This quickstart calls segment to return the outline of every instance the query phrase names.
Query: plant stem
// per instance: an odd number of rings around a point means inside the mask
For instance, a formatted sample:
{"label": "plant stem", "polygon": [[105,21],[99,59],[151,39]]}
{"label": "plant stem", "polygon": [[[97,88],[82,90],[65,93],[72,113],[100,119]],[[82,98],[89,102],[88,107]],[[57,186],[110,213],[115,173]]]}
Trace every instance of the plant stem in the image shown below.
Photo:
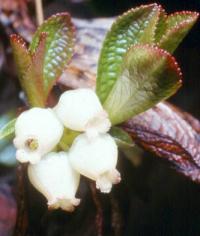
{"label": "plant stem", "polygon": [[15,228],[13,235],[14,236],[27,236],[28,228],[28,214],[27,197],[26,195],[27,187],[25,184],[26,182],[25,177],[26,179],[27,165],[21,164],[20,164],[17,169],[17,206],[18,210]]}
{"label": "plant stem", "polygon": [[36,12],[37,24],[40,25],[43,23],[44,19],[43,11],[42,0],[35,0],[35,1]]}
{"label": "plant stem", "polygon": [[97,236],[103,236],[103,213],[102,206],[100,200],[97,195],[96,186],[95,187],[94,183],[90,183],[90,188],[92,193],[92,197],[95,205],[96,207],[96,217],[95,221],[97,230]]}

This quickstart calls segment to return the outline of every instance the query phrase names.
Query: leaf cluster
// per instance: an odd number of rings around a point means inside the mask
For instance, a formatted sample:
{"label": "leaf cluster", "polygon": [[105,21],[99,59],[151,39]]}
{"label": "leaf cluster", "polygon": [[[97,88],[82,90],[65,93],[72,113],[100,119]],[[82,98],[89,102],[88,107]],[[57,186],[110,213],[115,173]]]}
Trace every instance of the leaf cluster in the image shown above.
{"label": "leaf cluster", "polygon": [[[163,8],[159,5],[155,4],[150,4],[131,9],[127,12],[117,18],[108,32],[105,38],[99,58],[97,74],[96,91],[105,109],[108,113],[113,125],[119,124],[145,111],[174,94],[181,85],[181,71],[174,57],[171,55],[198,19],[198,13],[194,12],[185,11],[167,15]],[[36,31],[28,48],[24,40],[19,35],[11,35],[10,40],[21,86],[25,93],[30,106],[34,106],[45,107],[51,91],[53,87],[72,57],[75,39],[74,28],[68,13],[61,13],[52,16],[43,23]],[[120,145],[131,146],[130,138],[127,133],[119,128],[113,128],[111,131]],[[14,132],[14,119],[0,130],[0,140]]]}
{"label": "leaf cluster", "polygon": [[198,17],[198,13],[194,12],[185,11],[167,15],[162,7],[156,4],[151,4],[142,6],[130,10],[118,18],[112,26],[105,39],[101,52],[98,65],[97,82],[97,92],[105,108],[108,112],[113,124],[119,124],[140,113],[145,111],[161,101],[166,99],[175,93],[181,85],[181,71],[174,57],[171,55],[189,31],[196,21]]}

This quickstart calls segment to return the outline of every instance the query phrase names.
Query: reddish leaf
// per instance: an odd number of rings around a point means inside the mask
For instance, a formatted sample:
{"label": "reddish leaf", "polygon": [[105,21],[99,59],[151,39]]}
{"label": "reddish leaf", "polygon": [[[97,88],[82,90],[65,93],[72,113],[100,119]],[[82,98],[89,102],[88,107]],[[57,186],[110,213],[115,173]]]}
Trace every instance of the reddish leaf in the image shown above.
{"label": "reddish leaf", "polygon": [[28,68],[25,75],[25,80],[29,80],[29,87],[25,88],[28,90],[29,98],[30,101],[32,106],[37,106],[44,107],[46,102],[46,98],[44,90],[43,75],[43,70],[45,51],[45,47],[47,35],[46,33],[41,33],[39,43],[37,48],[35,52],[31,57],[31,63]]}
{"label": "reddish leaf", "polygon": [[190,123],[183,117],[188,117],[183,113],[166,103],[159,103],[157,106],[134,118],[123,124],[123,128],[131,135],[134,141],[144,148],[156,154],[161,157],[166,158],[173,163],[176,167],[178,171],[189,177],[193,180],[200,182],[200,136],[196,129],[192,127],[191,123],[196,123],[196,128],[198,121],[194,122],[195,118],[189,120],[194,120]]}
{"label": "reddish leaf", "polygon": [[25,93],[27,97],[28,101],[31,106],[36,106],[43,107],[45,104],[45,98],[43,90],[43,83],[42,79],[43,73],[44,55],[46,36],[46,34],[41,34],[41,35],[38,47],[34,54],[31,56],[28,52],[25,42],[20,36],[14,34],[10,36],[10,40],[16,65],[21,86]]}
{"label": "reddish leaf", "polygon": [[17,68],[18,73],[21,85],[23,88],[24,89],[25,89],[27,81],[24,81],[25,72],[26,72],[31,62],[31,59],[28,53],[27,46],[26,48],[26,43],[21,36],[14,34],[13,33],[10,37],[10,41],[12,48],[15,61]]}

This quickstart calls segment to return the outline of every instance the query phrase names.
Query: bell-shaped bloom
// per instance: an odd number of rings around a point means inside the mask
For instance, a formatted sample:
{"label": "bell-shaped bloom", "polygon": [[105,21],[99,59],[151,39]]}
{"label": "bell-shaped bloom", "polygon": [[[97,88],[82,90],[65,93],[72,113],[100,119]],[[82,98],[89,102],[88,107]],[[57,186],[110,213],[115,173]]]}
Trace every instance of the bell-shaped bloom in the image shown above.
{"label": "bell-shaped bloom", "polygon": [[96,94],[93,90],[89,89],[77,89],[75,90],[70,90],[63,93],[60,98],[58,103],[55,107],[54,110],[56,114],[65,127],[77,131],[81,131],[86,132],[88,136],[93,137],[100,133],[106,133],[110,128],[111,124],[107,112],[103,108]]}
{"label": "bell-shaped bloom", "polygon": [[85,176],[91,179],[96,181],[96,187],[102,192],[107,193],[111,192],[112,184],[116,184],[120,182],[121,178],[120,177],[120,173],[116,170],[116,166],[118,157],[118,151],[117,146],[113,138],[108,134],[102,134],[93,139],[89,139],[86,134],[80,134],[74,141],[70,149],[69,154],[69,158],[72,166],[76,171]]}
{"label": "bell-shaped bloom", "polygon": [[79,183],[80,178],[80,174],[74,170],[71,166],[69,162],[68,155],[66,152],[62,152],[56,153],[52,152],[44,156],[39,163],[32,165],[31,163],[28,167],[28,174],[30,181],[36,189],[44,195],[48,201],[48,205],[50,209],[55,209],[60,208],[67,211],[73,211],[76,206],[80,204],[80,199],[75,198],[75,196]]}
{"label": "bell-shaped bloom", "polygon": [[42,156],[51,151],[59,142],[62,136],[64,128],[62,124],[55,115],[52,109],[33,108],[20,114],[16,121],[15,128],[15,135],[14,144],[17,149],[16,153],[16,157],[18,161],[22,162],[29,162],[33,164],[38,162]]}

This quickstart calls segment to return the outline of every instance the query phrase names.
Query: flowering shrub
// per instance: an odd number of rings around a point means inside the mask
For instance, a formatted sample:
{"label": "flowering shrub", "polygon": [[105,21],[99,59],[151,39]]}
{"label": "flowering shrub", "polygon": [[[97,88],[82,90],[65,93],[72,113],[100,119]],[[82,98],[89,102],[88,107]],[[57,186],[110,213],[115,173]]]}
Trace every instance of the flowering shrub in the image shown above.
{"label": "flowering shrub", "polygon": [[80,173],[96,182],[96,186],[102,193],[110,193],[113,184],[119,183],[121,179],[120,174],[116,168],[118,156],[118,148],[132,147],[133,142],[129,135],[119,125],[131,118],[145,111],[174,94],[181,85],[182,73],[175,58],[171,55],[197,20],[198,14],[194,12],[183,12],[167,15],[162,7],[156,4],[141,6],[130,10],[116,19],[105,38],[99,58],[97,74],[96,91],[88,89],[80,89],[63,92],[56,106],[52,108],[46,108],[54,85],[73,55],[74,39],[74,28],[69,15],[65,13],[55,15],[46,20],[36,31],[28,49],[22,37],[15,35],[11,35],[10,39],[22,89],[25,93],[28,102],[31,108],[20,115],[17,119],[10,122],[0,130],[0,140],[15,133],[14,144],[17,150],[16,157],[20,162],[30,162],[28,166],[28,173],[31,183],[46,197],[50,208],[61,208],[71,212],[81,201],[75,197],[79,183]]}

